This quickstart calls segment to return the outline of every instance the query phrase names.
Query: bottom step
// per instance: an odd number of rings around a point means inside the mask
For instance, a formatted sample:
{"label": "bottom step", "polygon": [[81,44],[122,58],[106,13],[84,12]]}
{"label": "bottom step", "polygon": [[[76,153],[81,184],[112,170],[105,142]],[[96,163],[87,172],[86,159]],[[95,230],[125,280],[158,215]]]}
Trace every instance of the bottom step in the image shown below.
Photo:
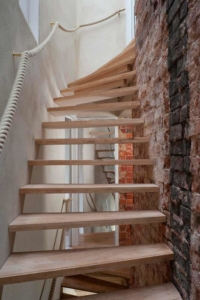
{"label": "bottom step", "polygon": [[170,248],[165,244],[153,244],[151,245],[142,245],[130,246],[112,247],[96,249],[82,250],[47,251],[39,252],[17,253],[11,254],[11,255],[3,266],[0,271],[0,285],[32,281],[58,277],[69,276],[81,274],[85,274],[95,272],[109,268],[121,268],[134,266],[140,264],[146,264],[173,260],[174,256]]}
{"label": "bottom step", "polygon": [[173,284],[169,283],[166,284],[153,286],[149,287],[134,289],[120,291],[108,293],[99,294],[90,296],[82,297],[82,300],[120,300],[124,299],[129,300],[182,300],[182,299],[180,295],[176,289]]}

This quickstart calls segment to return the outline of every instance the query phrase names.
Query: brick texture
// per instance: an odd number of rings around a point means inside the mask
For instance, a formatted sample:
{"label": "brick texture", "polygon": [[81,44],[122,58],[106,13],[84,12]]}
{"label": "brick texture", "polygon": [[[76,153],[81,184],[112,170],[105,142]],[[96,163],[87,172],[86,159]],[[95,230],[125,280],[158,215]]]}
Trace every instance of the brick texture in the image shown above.
{"label": "brick texture", "polygon": [[[133,136],[150,136],[150,142],[148,146],[134,146],[133,158],[151,158],[155,160],[155,168],[143,167],[134,167],[133,174],[133,182],[154,182],[160,186],[160,195],[159,199],[152,194],[139,194],[135,193],[133,198],[129,199],[121,195],[120,209],[130,209],[134,210],[159,208],[167,216],[166,225],[151,225],[127,226],[121,227],[121,244],[145,244],[164,241],[173,249],[175,256],[174,262],[170,265],[165,263],[161,264],[147,265],[132,268],[132,286],[137,287],[165,282],[172,280],[184,300],[200,300],[200,137],[200,89],[199,85],[200,79],[200,0],[135,0],[135,12],[137,20],[136,37],[136,43],[137,57],[136,61],[137,81],[139,89],[138,97],[141,102],[141,107],[138,111],[134,110],[133,117],[143,117],[145,121],[144,128],[136,127],[133,132]],[[126,182],[126,169],[121,171],[121,180]],[[121,158],[126,158],[126,150],[122,148]]]}
{"label": "brick texture", "polygon": [[170,217],[169,228],[171,232],[171,241],[175,257],[172,267],[172,280],[176,286],[184,300],[189,300],[191,295],[191,262],[190,251],[191,229],[191,194],[192,178],[190,170],[190,165],[191,141],[188,135],[190,113],[189,109],[190,105],[190,98],[189,75],[187,66],[188,56],[188,31],[187,27],[188,9],[188,1],[177,1],[167,0],[167,17],[169,36],[168,68],[170,75],[169,93],[170,99],[170,186],[170,208],[169,206]]}
{"label": "brick texture", "polygon": [[191,266],[191,300],[196,300],[200,299],[200,140],[197,135],[200,135],[200,63],[200,2],[197,0],[190,0],[188,4],[188,15],[187,19],[188,37],[188,52],[187,65],[189,76],[190,97],[189,120],[189,129],[186,133],[191,140],[191,151],[190,155],[191,163],[190,167],[192,175],[192,188],[191,207],[192,211],[191,222],[191,244],[190,248]]}
{"label": "brick texture", "polygon": [[[129,183],[133,183],[133,171],[134,167],[132,166],[119,166],[119,183],[122,184]],[[133,208],[134,198],[133,193],[125,193],[121,194],[120,193],[119,203],[120,211],[124,211],[133,210]],[[119,227],[119,241],[120,245],[131,245],[132,243],[131,230],[131,226],[129,225],[123,225]],[[131,144],[121,144],[123,145],[119,145],[119,159],[133,159],[133,145]],[[126,126],[122,126],[124,127],[119,127],[119,137],[122,138],[131,138],[133,135],[132,131],[132,127]]]}
{"label": "brick texture", "polygon": [[[159,185],[160,189],[160,195],[149,193],[141,194],[135,192],[133,210],[144,210],[159,209],[167,214],[169,207],[169,167],[170,163],[169,150],[169,91],[168,89],[170,76],[167,69],[168,47],[168,33],[167,26],[166,5],[165,1],[154,1],[140,0],[136,2],[136,15],[137,19],[136,40],[137,59],[136,62],[137,82],[139,89],[139,99],[141,102],[141,108],[137,111],[133,110],[133,117],[142,117],[145,121],[144,127],[135,127],[133,134],[136,136],[150,136],[150,143],[147,145],[134,146],[134,158],[150,158],[154,160],[154,167],[134,167],[133,179],[135,183],[155,183]],[[132,271],[132,285],[136,287],[161,283],[170,281],[170,268],[168,263],[135,266]],[[133,244],[145,244],[161,242],[170,238],[170,233],[168,225],[156,224],[143,225],[133,226],[131,232]]]}

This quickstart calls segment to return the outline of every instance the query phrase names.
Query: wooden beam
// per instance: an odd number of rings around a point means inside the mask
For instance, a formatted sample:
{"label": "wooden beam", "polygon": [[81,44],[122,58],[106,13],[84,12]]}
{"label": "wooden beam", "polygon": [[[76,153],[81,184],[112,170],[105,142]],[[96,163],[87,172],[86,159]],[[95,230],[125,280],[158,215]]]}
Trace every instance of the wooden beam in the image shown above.
{"label": "wooden beam", "polygon": [[106,139],[92,138],[82,138],[58,139],[36,139],[36,145],[44,145],[42,146],[49,145],[71,145],[90,144],[137,144],[148,143],[149,141],[149,137],[135,137],[133,138],[110,138]]}
{"label": "wooden beam", "polygon": [[150,166],[154,165],[154,161],[150,159],[142,159],[122,160],[112,160],[107,159],[105,160],[100,159],[96,160],[32,160],[28,161],[28,165],[31,166],[59,166],[64,165],[62,166],[71,165],[80,165],[84,166],[88,165],[101,166],[113,166],[117,165],[126,166],[133,166],[131,165],[138,166]]}
{"label": "wooden beam", "polygon": [[62,121],[54,122],[44,122],[42,123],[42,127],[48,129],[57,129],[76,128],[90,128],[97,127],[95,128],[104,127],[124,126],[133,126],[142,125],[144,124],[144,120],[142,118],[132,119],[124,118],[126,119],[113,119],[97,120],[77,121],[66,122]]}
{"label": "wooden beam", "polygon": [[0,271],[0,285],[4,285],[46,279],[81,274],[85,274],[102,270],[108,268],[121,268],[134,266],[142,264],[149,264],[173,260],[174,256],[170,248],[165,244],[155,244],[151,245],[145,245],[127,246],[103,248],[99,249],[80,250],[48,251],[20,253],[12,253],[3,266]]}
{"label": "wooden beam", "polygon": [[159,186],[158,186],[154,184],[76,184],[30,184],[21,188],[20,189],[20,194],[52,194],[75,193],[109,193],[116,192],[120,193],[137,192],[153,192],[158,193],[159,191]]}
{"label": "wooden beam", "polygon": [[158,211],[130,211],[128,212],[97,212],[93,213],[89,212],[83,213],[62,213],[28,214],[23,214],[16,218],[9,226],[9,231],[12,232],[42,230],[69,228],[91,227],[98,226],[118,225],[127,224],[138,224],[161,223],[166,221],[166,216]]}
{"label": "wooden beam", "polygon": [[129,101],[127,102],[121,102],[97,104],[88,104],[75,106],[53,107],[47,109],[47,110],[51,115],[56,116],[63,116],[86,112],[104,112],[119,111],[129,109],[134,109],[139,107],[140,105],[140,101]]}

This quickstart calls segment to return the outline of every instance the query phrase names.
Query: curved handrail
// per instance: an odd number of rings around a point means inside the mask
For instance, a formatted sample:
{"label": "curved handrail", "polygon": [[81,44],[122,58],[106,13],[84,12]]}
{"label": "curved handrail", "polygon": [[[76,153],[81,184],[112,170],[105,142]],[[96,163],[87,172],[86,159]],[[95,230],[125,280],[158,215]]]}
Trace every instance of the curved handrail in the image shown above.
{"label": "curved handrail", "polygon": [[90,26],[103,22],[111,18],[117,14],[121,14],[119,13],[126,10],[124,9],[120,9],[113,14],[103,19],[93,23],[85,24],[78,26],[73,29],[67,29],[62,26],[59,22],[52,23],[53,27],[54,26],[48,37],[38,46],[31,50],[25,51],[22,53],[18,71],[7,104],[0,122],[0,154],[1,154],[12,123],[13,117],[15,113],[23,84],[28,63],[29,58],[33,57],[43,50],[47,45],[50,41],[57,29],[58,28],[65,32],[74,32],[83,27]]}

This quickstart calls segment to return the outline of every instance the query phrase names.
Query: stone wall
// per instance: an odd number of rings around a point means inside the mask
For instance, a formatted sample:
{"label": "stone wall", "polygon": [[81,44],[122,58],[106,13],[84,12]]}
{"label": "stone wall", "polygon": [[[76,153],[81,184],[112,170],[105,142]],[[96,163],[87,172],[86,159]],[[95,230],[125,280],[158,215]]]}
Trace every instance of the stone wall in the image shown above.
{"label": "stone wall", "polygon": [[190,125],[188,135],[191,139],[191,151],[190,156],[191,162],[192,184],[192,188],[191,207],[192,211],[191,228],[191,249],[190,253],[191,257],[191,300],[195,300],[200,299],[200,139],[197,137],[200,133],[200,90],[199,86],[200,78],[200,2],[197,0],[190,0],[188,6],[189,10],[188,11],[187,25],[188,31],[188,53],[187,66],[189,74],[190,100],[190,118],[189,123]]}
{"label": "stone wall", "polygon": [[171,218],[170,222],[171,236],[171,240],[175,257],[172,267],[172,279],[184,299],[190,299],[190,252],[191,218],[191,184],[190,159],[191,143],[187,134],[189,126],[189,116],[190,94],[187,64],[188,33],[187,29],[188,1],[167,1],[167,9],[169,36],[169,44],[168,67],[170,75],[169,96],[170,94],[170,184],[170,210]]}
{"label": "stone wall", "polygon": [[[148,210],[159,209],[169,215],[167,211],[169,208],[169,113],[169,95],[168,91],[169,79],[169,74],[167,68],[168,44],[168,38],[166,8],[166,4],[160,1],[153,1],[141,0],[136,2],[136,9],[135,11],[137,20],[136,35],[136,43],[137,57],[136,62],[137,82],[139,89],[138,97],[141,102],[141,109],[133,112],[133,117],[142,117],[145,122],[144,127],[139,127],[135,128],[133,134],[136,136],[150,136],[150,142],[146,145],[134,146],[134,158],[150,158],[154,160],[154,168],[150,167],[134,167],[134,171],[133,178],[135,183],[155,183],[159,185],[160,189],[160,195],[149,193],[142,194],[134,193],[134,201],[133,210]],[[161,264],[152,264],[133,268],[132,285],[135,287],[140,286],[151,285],[166,282],[170,280],[169,276],[170,272],[169,264],[165,263]],[[168,227],[159,224],[135,225],[131,229],[132,244],[146,244],[163,242],[164,238],[163,231],[168,238]]]}
{"label": "stone wall", "polygon": [[[136,5],[137,28],[136,35],[136,44],[138,55],[136,63],[139,91],[139,99],[141,103],[141,110],[133,114],[133,117],[139,116],[144,117],[145,121],[144,133],[141,129],[135,131],[134,134],[142,134],[150,136],[149,148],[134,148],[134,157],[148,156],[155,159],[155,166],[152,172],[134,168],[134,182],[147,182],[152,181],[158,184],[161,190],[158,208],[167,215],[167,222],[163,231],[165,240],[175,253],[175,259],[171,266],[171,278],[184,299],[196,300],[200,298],[200,187],[200,138],[200,113],[199,90],[200,72],[199,66],[200,48],[200,4],[198,0],[185,1],[181,0],[137,0]],[[139,279],[133,275],[133,285]],[[143,276],[150,274],[143,269]],[[137,203],[137,195],[134,195],[134,203]],[[156,205],[155,199],[153,199],[154,205]],[[141,199],[143,204],[145,199]],[[135,236],[135,240],[140,239]]]}

